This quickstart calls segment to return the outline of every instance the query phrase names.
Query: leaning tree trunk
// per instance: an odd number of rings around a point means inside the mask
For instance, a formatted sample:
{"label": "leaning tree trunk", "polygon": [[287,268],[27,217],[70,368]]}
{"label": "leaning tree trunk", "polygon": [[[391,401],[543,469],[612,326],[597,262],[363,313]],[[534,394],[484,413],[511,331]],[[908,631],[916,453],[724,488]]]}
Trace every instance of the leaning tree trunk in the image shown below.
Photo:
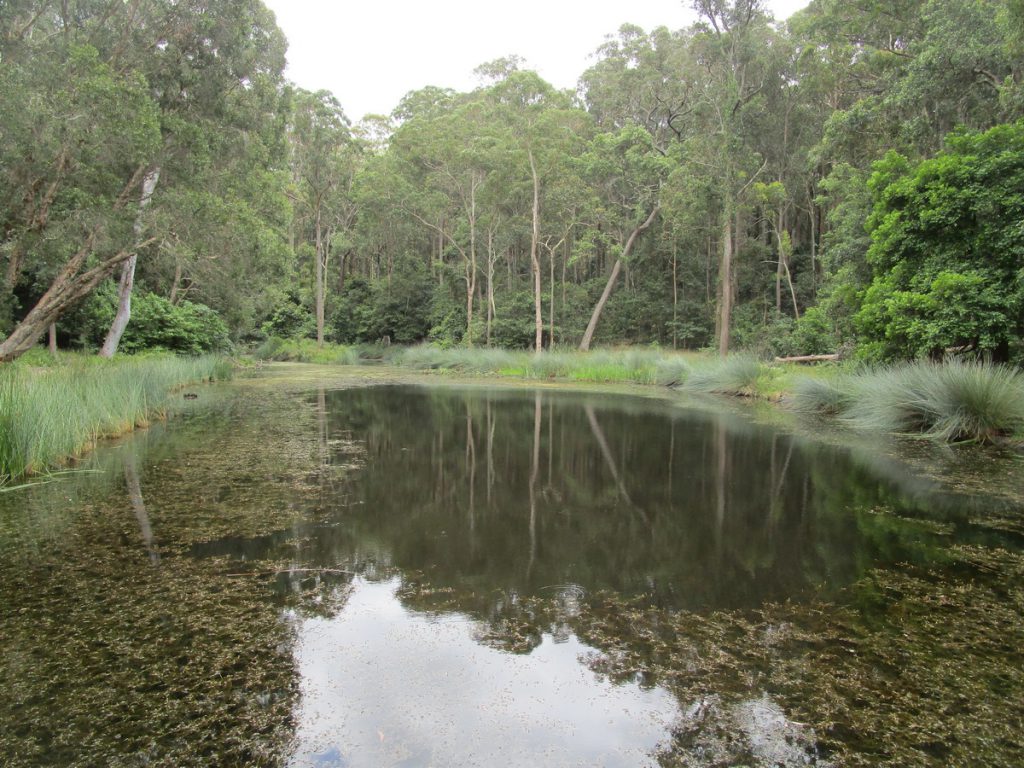
{"label": "leaning tree trunk", "polygon": [[[12,361],[34,346],[37,340],[62,313],[93,291],[102,280],[108,277],[136,251],[153,241],[138,243],[135,248],[122,250],[102,260],[92,268],[82,271],[88,259],[94,252],[100,229],[98,224],[85,238],[79,250],[68,259],[54,278],[48,289],[29,312],[0,344],[0,362]],[[126,184],[114,205],[114,212],[120,211],[127,203],[132,190],[144,175],[144,167],[140,166]]]}
{"label": "leaning tree trunk", "polygon": [[[110,358],[116,353],[122,336],[128,324],[131,314],[131,303],[137,259],[137,252],[133,252],[123,265],[119,286],[117,311],[99,354],[103,357]],[[159,166],[146,173],[143,179],[141,195],[133,231],[137,250],[141,241],[144,226],[143,213],[157,185],[161,170]]]}
{"label": "leaning tree trunk", "polygon": [[659,204],[655,206],[645,221],[633,230],[626,243],[621,254],[614,263],[611,273],[601,296],[596,304],[584,335],[579,347],[579,351],[588,351],[601,314],[609,298],[621,269],[623,262],[629,255],[639,235],[652,224],[660,208]]}
{"label": "leaning tree trunk", "polygon": [[13,360],[32,348],[53,322],[66,310],[91,293],[102,280],[110,276],[117,267],[130,257],[134,251],[123,250],[89,270],[79,274],[80,269],[95,244],[95,232],[64,267],[43,296],[26,316],[0,344],[0,363]]}

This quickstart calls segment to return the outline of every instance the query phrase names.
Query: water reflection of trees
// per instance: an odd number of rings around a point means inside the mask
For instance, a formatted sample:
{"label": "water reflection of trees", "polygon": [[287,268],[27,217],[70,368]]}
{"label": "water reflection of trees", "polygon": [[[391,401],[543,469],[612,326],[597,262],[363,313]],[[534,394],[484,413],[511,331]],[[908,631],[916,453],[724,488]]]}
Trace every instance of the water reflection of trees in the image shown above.
{"label": "water reflection of trees", "polygon": [[[852,581],[869,564],[884,559],[929,559],[943,539],[930,523],[918,525],[878,511],[887,510],[911,517],[924,515],[920,502],[903,498],[898,487],[853,464],[840,449],[819,447],[724,417],[683,412],[661,404],[563,394],[434,390],[394,387],[328,393],[332,440],[343,436],[366,448],[366,466],[347,477],[334,514],[345,522],[316,547],[341,559],[373,551],[398,567],[428,573],[432,582],[466,588],[478,595],[483,609],[500,595],[529,595],[564,584],[650,595],[657,603],[690,607],[755,605],[765,600],[811,594]],[[478,470],[481,450],[486,471]]]}

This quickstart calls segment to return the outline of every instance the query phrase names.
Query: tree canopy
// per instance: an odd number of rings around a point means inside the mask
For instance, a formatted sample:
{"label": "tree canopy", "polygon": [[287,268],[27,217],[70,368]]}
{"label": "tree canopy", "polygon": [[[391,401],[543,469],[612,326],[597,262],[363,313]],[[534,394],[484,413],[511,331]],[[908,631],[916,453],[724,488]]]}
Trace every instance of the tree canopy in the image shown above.
{"label": "tree canopy", "polygon": [[[529,347],[631,343],[777,354],[847,350],[873,361],[957,353],[1020,360],[1024,354],[1022,200],[1024,153],[1024,7],[1017,0],[862,2],[816,0],[784,24],[773,19],[760,0],[695,0],[696,23],[679,30],[624,25],[600,44],[576,91],[558,91],[513,55],[480,65],[478,87],[465,93],[433,85],[405,95],[392,112],[352,124],[333,94],[307,92],[282,78],[286,39],[259,0],[141,0],[131,4],[17,0],[0,13],[0,360],[21,355],[55,321],[62,344],[92,346],[103,340],[96,324],[135,291],[139,326],[188,324],[187,317],[217,317],[216,345],[251,343],[273,334],[349,343],[412,342]],[[126,336],[123,351],[169,343],[137,330]]]}

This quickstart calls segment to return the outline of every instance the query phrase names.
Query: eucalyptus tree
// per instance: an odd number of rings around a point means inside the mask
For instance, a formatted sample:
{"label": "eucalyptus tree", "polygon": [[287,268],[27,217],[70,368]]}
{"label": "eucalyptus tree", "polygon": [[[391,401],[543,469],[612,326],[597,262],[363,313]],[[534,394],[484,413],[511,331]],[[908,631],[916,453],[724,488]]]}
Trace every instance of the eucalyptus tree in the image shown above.
{"label": "eucalyptus tree", "polygon": [[326,273],[335,237],[346,238],[350,235],[357,211],[353,188],[358,166],[358,147],[351,135],[349,122],[337,100],[325,90],[314,93],[299,91],[295,97],[290,129],[291,161],[295,190],[293,198],[303,214],[299,221],[307,224],[313,238],[315,323],[318,347],[323,345],[325,327]]}
{"label": "eucalyptus tree", "polygon": [[765,53],[771,50],[773,32],[760,0],[697,0],[694,6],[702,18],[694,28],[691,45],[702,72],[698,87],[696,114],[701,130],[688,139],[686,149],[692,164],[701,165],[716,180],[717,194],[716,205],[720,239],[716,332],[719,355],[727,356],[730,346],[732,308],[734,304],[737,247],[742,236],[744,207],[749,204],[753,186],[767,167],[767,162],[750,143],[750,117],[761,113],[765,92],[777,86],[779,74]]}
{"label": "eucalyptus tree", "polygon": [[[142,14],[131,20],[138,31],[132,56],[161,112],[162,149],[144,171],[133,230],[136,241],[141,240],[145,227],[143,215],[164,177],[162,188],[172,191],[176,188],[209,189],[211,180],[231,179],[229,198],[240,202],[265,196],[259,186],[266,180],[246,178],[255,163],[269,168],[274,164],[275,140],[274,132],[285,43],[271,13],[260,3],[249,0],[192,0],[186,3],[155,0],[137,4]],[[138,253],[131,254],[122,267],[117,312],[100,352],[103,356],[113,355],[130,317],[130,305]],[[243,203],[237,216],[230,210],[226,218],[241,244],[245,239],[239,231],[254,223]],[[229,246],[218,251],[218,257],[238,268],[237,251]],[[177,209],[162,218],[188,216],[190,211]],[[154,235],[165,241],[164,233],[150,228]]]}
{"label": "eucalyptus tree", "polygon": [[579,346],[581,350],[589,349],[602,313],[624,264],[629,258],[639,236],[654,223],[661,206],[660,195],[662,185],[670,167],[670,161],[654,147],[651,135],[643,128],[631,124],[614,133],[598,133],[579,160],[582,175],[590,181],[596,194],[594,202],[596,216],[584,236],[583,245],[592,249],[617,249],[604,289],[595,304]]}
{"label": "eucalyptus tree", "polygon": [[[585,141],[591,130],[590,121],[583,111],[573,106],[568,94],[556,90],[532,71],[512,69],[502,72],[500,77],[486,92],[494,108],[493,119],[507,127],[505,158],[514,167],[519,167],[529,180],[530,198],[530,269],[534,316],[534,348],[538,353],[543,347],[543,305],[541,247],[548,247],[553,269],[553,252],[555,248],[550,231],[546,231],[545,211],[548,194],[557,187],[578,187],[579,178],[569,160],[583,150]],[[563,220],[558,226],[561,236],[555,243],[564,242],[573,224]]]}
{"label": "eucalyptus tree", "polygon": [[463,338],[468,345],[473,345],[475,299],[478,277],[480,200],[493,159],[493,151],[502,127],[488,120],[488,108],[480,99],[468,97],[447,110],[430,109],[407,120],[392,136],[392,151],[397,154],[404,170],[400,193],[403,210],[438,237],[440,256],[449,248],[459,256],[465,291],[466,332]]}
{"label": "eucalyptus tree", "polygon": [[[583,171],[597,192],[595,225],[582,240],[584,250],[615,248],[619,250],[581,341],[581,349],[589,348],[598,322],[618,278],[641,234],[652,226],[661,208],[663,186],[678,165],[679,147],[699,130],[694,117],[700,102],[700,78],[689,31],[672,32],[662,26],[648,33],[633,25],[625,25],[597,51],[598,61],[581,77],[581,88],[587,108],[601,131],[582,158]],[[673,297],[677,290],[673,279]]]}
{"label": "eucalyptus tree", "polygon": [[[21,3],[0,15],[0,87],[5,123],[0,149],[5,177],[2,206],[6,304],[12,305],[16,297],[35,303],[0,344],[0,359],[12,359],[28,349],[49,325],[123,265],[118,327],[129,313],[135,256],[159,240],[148,226],[159,206],[161,190],[193,183],[224,157],[224,149],[244,147],[243,134],[252,134],[275,111],[285,43],[268,10],[255,0],[143,0],[129,4],[69,0],[60,4],[42,1]],[[116,327],[106,348],[116,349]]]}

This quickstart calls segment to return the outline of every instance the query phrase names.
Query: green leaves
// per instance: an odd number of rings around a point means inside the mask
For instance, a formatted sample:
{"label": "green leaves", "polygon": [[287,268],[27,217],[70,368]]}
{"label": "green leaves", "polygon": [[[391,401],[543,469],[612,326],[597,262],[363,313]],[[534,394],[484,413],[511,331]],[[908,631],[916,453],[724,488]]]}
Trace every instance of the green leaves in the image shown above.
{"label": "green leaves", "polygon": [[1024,210],[1024,123],[996,127],[984,133],[963,133],[950,138],[947,151],[915,165],[893,152],[877,165],[869,184],[876,201],[868,223],[872,241],[867,256],[876,273],[856,322],[870,343],[869,356],[884,358],[942,354],[949,347],[1006,357],[1011,341],[1019,338],[1024,320],[1024,288],[1019,277],[1024,261],[1024,230],[1019,226]]}

